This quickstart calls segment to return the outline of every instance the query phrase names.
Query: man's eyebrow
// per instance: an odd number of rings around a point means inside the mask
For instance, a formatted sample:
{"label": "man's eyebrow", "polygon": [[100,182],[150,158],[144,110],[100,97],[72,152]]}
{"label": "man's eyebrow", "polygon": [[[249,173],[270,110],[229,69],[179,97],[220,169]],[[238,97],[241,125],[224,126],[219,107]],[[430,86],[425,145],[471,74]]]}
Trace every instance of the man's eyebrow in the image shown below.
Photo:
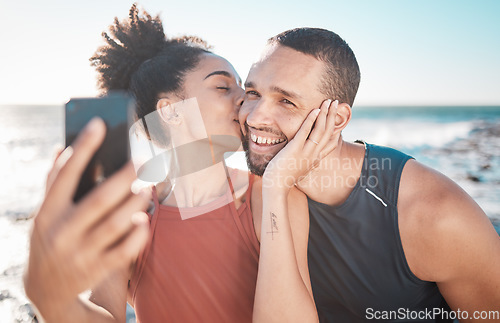
{"label": "man's eyebrow", "polygon": [[271,88],[272,93],[273,92],[277,92],[282,94],[285,96],[289,97],[293,99],[302,99],[302,96],[294,92],[287,91],[279,87],[275,86]]}
{"label": "man's eyebrow", "polygon": [[[217,75],[221,75],[229,78],[233,78],[233,75],[230,73],[226,71],[222,71],[223,70],[219,71],[215,71],[208,74],[204,79],[204,80],[212,76]],[[242,82],[241,78],[237,77],[239,78],[235,81],[237,81],[240,86]]]}
{"label": "man's eyebrow", "polygon": [[[274,86],[270,88],[271,93],[272,92],[276,92],[293,99],[303,99],[302,96],[294,92],[291,92],[283,89],[277,86]],[[249,81],[248,80],[245,84],[245,88],[255,88],[255,84],[253,82]]]}
{"label": "man's eyebrow", "polygon": [[254,88],[255,86],[256,85],[252,82],[246,81],[248,82],[245,82],[244,86],[246,87],[244,88],[251,87],[249,88]]}

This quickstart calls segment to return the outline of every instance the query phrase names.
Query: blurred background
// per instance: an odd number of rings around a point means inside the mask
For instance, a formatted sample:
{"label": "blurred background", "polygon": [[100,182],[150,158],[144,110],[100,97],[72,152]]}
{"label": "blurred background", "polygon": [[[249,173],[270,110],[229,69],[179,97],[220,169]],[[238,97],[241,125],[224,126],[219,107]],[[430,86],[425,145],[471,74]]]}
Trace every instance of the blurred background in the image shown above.
{"label": "blurred background", "polygon": [[[361,84],[353,109],[353,120],[343,134],[347,140],[363,139],[371,143],[391,146],[412,155],[422,162],[442,172],[457,182],[477,201],[500,233],[500,38],[498,34],[500,27],[500,2],[483,0],[403,1],[272,1],[174,1],[146,0],[137,3],[153,15],[160,14],[167,36],[190,34],[202,37],[214,46],[214,51],[229,60],[243,79],[268,38],[287,29],[305,26],[326,28],[336,32],[347,41],[355,53],[362,73]],[[0,1],[0,322],[31,322],[32,310],[22,290],[22,275],[27,253],[27,241],[31,222],[29,216],[42,199],[45,176],[51,164],[56,145],[64,145],[64,104],[71,97],[97,96],[95,74],[88,60],[102,43],[101,32],[106,30],[116,16],[120,19],[126,18],[132,2],[116,0],[103,1],[91,0],[74,2],[58,0],[38,1]]]}

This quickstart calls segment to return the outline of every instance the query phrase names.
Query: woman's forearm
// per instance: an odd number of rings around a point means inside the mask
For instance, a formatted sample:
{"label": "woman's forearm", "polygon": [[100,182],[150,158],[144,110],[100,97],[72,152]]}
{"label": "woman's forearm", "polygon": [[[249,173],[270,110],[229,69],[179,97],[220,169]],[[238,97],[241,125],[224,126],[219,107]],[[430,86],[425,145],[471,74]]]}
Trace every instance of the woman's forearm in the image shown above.
{"label": "woman's forearm", "polygon": [[[263,188],[263,205],[260,252],[259,267],[254,309],[254,322],[317,322],[317,313],[312,296],[305,283],[299,269],[288,210],[288,189],[272,188]],[[295,241],[295,243],[307,243],[307,241]]]}

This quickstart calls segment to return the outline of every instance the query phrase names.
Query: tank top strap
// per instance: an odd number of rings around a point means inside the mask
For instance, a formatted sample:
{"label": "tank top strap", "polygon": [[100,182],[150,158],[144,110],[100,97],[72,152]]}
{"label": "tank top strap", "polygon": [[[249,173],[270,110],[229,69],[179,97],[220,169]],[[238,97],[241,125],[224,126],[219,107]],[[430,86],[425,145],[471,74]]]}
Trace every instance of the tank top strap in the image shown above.
{"label": "tank top strap", "polygon": [[152,187],[152,196],[155,208],[155,211],[159,206],[159,201],[156,187],[154,184]]}
{"label": "tank top strap", "polygon": [[226,170],[226,175],[230,191],[234,201],[236,200],[235,192],[234,187],[232,183],[231,176],[230,174],[231,170],[226,167],[225,166]]}
{"label": "tank top strap", "polygon": [[[234,201],[230,206],[235,224],[245,244],[248,248],[254,259],[258,262],[259,258],[259,251],[260,247],[255,232],[252,213],[251,208],[251,196],[255,175],[251,173],[248,173],[248,185],[247,189],[245,193],[245,198],[243,203],[242,203],[237,210]],[[233,187],[229,178],[230,187]],[[235,198],[233,190],[233,198]]]}
{"label": "tank top strap", "polygon": [[249,208],[251,206],[250,201],[252,190],[253,185],[254,181],[256,175],[255,175],[252,173],[250,173],[249,176],[249,183],[248,188],[245,195],[245,203],[247,203]]}
{"label": "tank top strap", "polygon": [[385,203],[391,204],[393,206],[397,206],[399,187],[400,180],[404,166],[409,159],[414,158],[397,150],[387,147],[379,146],[365,143],[366,151],[362,175],[366,178],[362,178],[363,189],[376,198],[383,198]]}
{"label": "tank top strap", "polygon": [[155,229],[158,217],[157,215],[158,215],[160,208],[160,204],[157,191],[156,186],[153,186],[152,189],[152,196],[154,204],[154,212],[150,215],[151,217],[151,223],[150,230],[153,235],[154,233],[154,229]]}

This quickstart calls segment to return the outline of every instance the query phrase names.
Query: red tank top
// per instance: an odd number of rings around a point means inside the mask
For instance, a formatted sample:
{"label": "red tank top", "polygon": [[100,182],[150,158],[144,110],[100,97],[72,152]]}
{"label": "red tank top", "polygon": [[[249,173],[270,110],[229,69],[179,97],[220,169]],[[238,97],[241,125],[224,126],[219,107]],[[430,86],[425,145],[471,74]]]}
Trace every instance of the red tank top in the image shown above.
{"label": "red tank top", "polygon": [[[251,322],[258,267],[259,245],[254,228],[250,204],[250,200],[253,177],[252,175],[244,203],[237,210],[231,192],[204,206],[180,209],[175,207],[160,205],[154,193],[155,211],[150,215],[151,227],[151,237],[145,249],[138,258],[130,283],[128,292],[131,297],[136,313],[137,323],[166,322]],[[181,212],[184,216],[190,212],[198,216],[182,220]]]}

